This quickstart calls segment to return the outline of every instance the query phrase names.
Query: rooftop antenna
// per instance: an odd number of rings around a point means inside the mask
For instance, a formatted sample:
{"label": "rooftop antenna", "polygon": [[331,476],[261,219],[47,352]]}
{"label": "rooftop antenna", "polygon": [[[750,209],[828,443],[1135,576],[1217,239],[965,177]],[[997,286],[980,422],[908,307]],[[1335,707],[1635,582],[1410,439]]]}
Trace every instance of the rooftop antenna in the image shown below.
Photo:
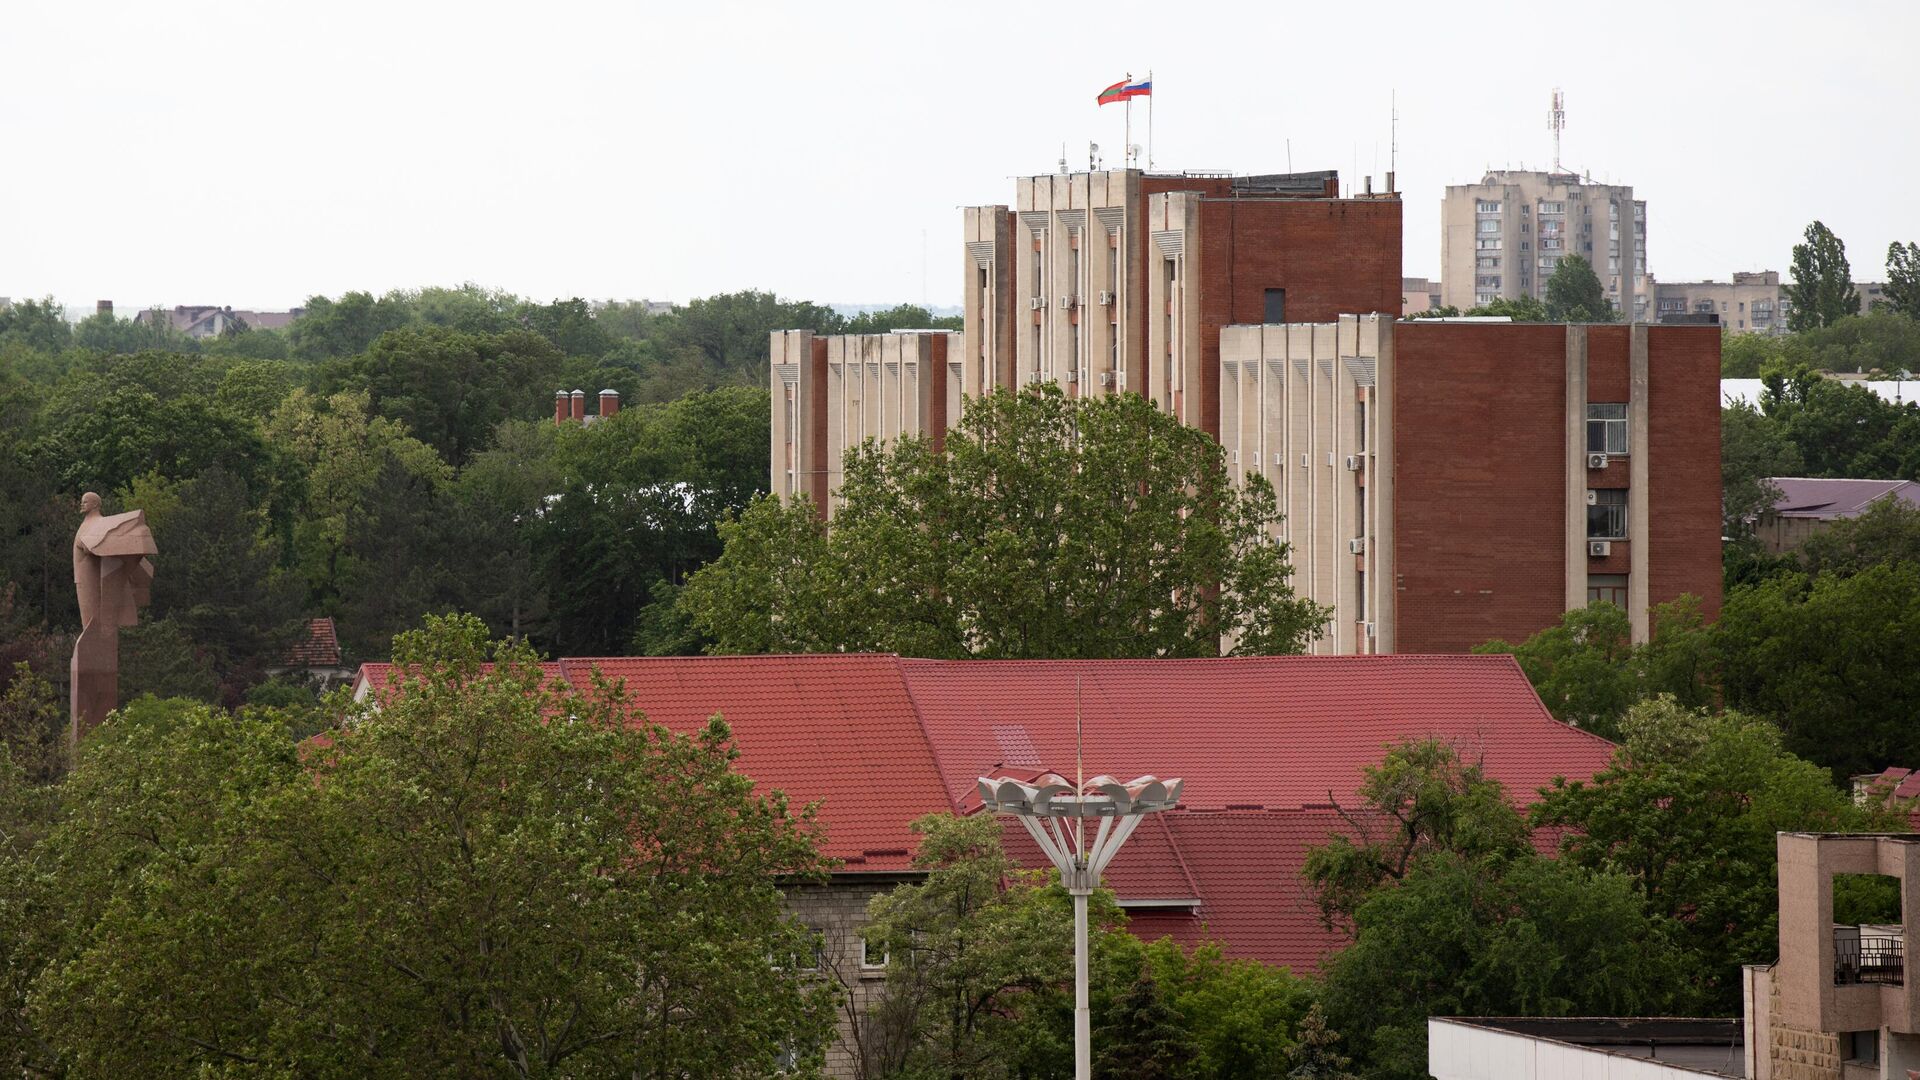
{"label": "rooftop antenna", "polygon": [[1062,175],[1067,175],[1069,171],[1068,166],[1066,152],[1066,145],[1064,141],[1061,146],[1061,150],[1060,157],[1058,161],[1058,172]]}
{"label": "rooftop antenna", "polygon": [[1389,193],[1394,192],[1397,161],[1397,89],[1390,91],[1390,153],[1386,187]]}
{"label": "rooftop antenna", "polygon": [[1562,171],[1561,158],[1561,138],[1565,123],[1564,96],[1560,88],[1556,87],[1552,93],[1549,126],[1553,134],[1553,171],[1558,172]]}

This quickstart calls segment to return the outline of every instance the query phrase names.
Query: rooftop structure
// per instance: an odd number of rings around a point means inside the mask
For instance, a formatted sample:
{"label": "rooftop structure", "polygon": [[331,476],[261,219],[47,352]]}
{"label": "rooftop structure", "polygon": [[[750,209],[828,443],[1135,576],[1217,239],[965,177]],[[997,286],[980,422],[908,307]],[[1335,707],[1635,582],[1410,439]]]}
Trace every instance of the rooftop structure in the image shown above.
{"label": "rooftop structure", "polygon": [[[246,310],[212,305],[179,305],[170,310],[156,308],[140,311],[134,317],[135,321],[151,325],[163,324],[192,338],[214,337],[231,330],[249,329],[276,330],[288,327],[305,312],[301,307],[279,312]],[[111,314],[111,301],[101,301],[105,311]]]}
{"label": "rooftop structure", "polygon": [[1719,325],[1734,333],[1784,334],[1788,332],[1788,316],[1792,308],[1778,271],[1733,272],[1731,281],[1653,282],[1654,317],[1662,322],[1679,321],[1682,316],[1715,315]]}
{"label": "rooftop structure", "polygon": [[554,420],[556,425],[564,425],[571,422],[584,425],[612,417],[619,411],[619,391],[605,388],[598,393],[598,415],[589,415],[586,411],[586,392],[576,389],[571,391],[555,390]]}

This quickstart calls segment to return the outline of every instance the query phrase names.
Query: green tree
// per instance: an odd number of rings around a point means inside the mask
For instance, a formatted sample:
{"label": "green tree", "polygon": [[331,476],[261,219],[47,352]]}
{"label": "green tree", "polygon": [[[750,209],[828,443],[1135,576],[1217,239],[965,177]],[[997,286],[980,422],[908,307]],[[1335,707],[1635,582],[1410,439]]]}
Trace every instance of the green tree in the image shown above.
{"label": "green tree", "polygon": [[1844,243],[1817,219],[1805,229],[1805,241],[1793,247],[1791,269],[1793,282],[1785,288],[1790,305],[1789,327],[1796,332],[1831,325],[1843,318],[1860,313],[1860,300],[1852,282]]}
{"label": "green tree", "polygon": [[[1073,965],[1071,907],[1067,894],[1044,873],[1018,870],[1000,847],[1000,821],[983,814],[963,818],[936,814],[913,824],[923,837],[914,864],[927,873],[923,882],[901,885],[871,900],[866,939],[889,957],[886,996],[876,1013],[907,1028],[899,1061],[869,1064],[917,1074],[957,1077],[991,1076],[1023,1036],[1022,1019],[1057,1015]],[[1104,927],[1120,917],[1109,893],[1096,893],[1090,923]]]}
{"label": "green tree", "polygon": [[1546,283],[1545,292],[1548,321],[1585,322],[1612,322],[1617,320],[1617,315],[1590,263],[1579,255],[1568,254],[1562,257]]}
{"label": "green tree", "polygon": [[887,333],[897,329],[935,329],[959,331],[963,326],[963,317],[958,315],[939,317],[933,316],[926,308],[910,304],[901,304],[889,309],[862,312],[847,320],[841,332],[848,334],[868,334]]}
{"label": "green tree", "polygon": [[1102,1021],[1123,990],[1143,975],[1149,975],[1193,1050],[1183,1075],[1193,1080],[1229,1080],[1240,1077],[1277,1077],[1284,1072],[1298,1047],[1294,1037],[1306,1038],[1305,1019],[1311,1013],[1313,982],[1257,961],[1226,959],[1218,942],[1207,942],[1187,950],[1168,937],[1141,946],[1129,935],[1114,933],[1099,938],[1102,948],[1096,953],[1094,1013]]}
{"label": "green tree", "polygon": [[1808,538],[1799,548],[1798,555],[1809,573],[1843,576],[1860,573],[1878,565],[1896,563],[1920,564],[1920,505],[1895,496],[1887,496],[1873,502],[1866,511],[1856,516],[1835,520]]}
{"label": "green tree", "polygon": [[385,332],[407,325],[409,314],[403,301],[392,295],[377,300],[367,292],[347,292],[337,301],[318,295],[308,298],[301,315],[288,329],[290,344],[295,354],[309,360],[351,357],[364,352]]}
{"label": "green tree", "polygon": [[810,821],[735,772],[729,732],[720,720],[684,736],[635,721],[615,686],[577,697],[547,684],[529,650],[488,644],[479,620],[456,616],[403,636],[394,647],[405,673],[396,696],[354,714],[329,744],[301,753],[273,718],[251,710],[235,715],[156,701],[137,702],[90,741],[64,795],[71,812],[38,847],[58,872],[39,879],[65,930],[36,966],[29,1017],[72,1075],[198,1076],[226,1070],[311,1075],[767,1076],[791,1052],[799,1075],[816,1074],[831,1026],[831,991],[804,973],[774,965],[812,937],[784,913],[776,880],[813,880],[823,868]]}
{"label": "green tree", "polygon": [[1337,1051],[1340,1036],[1328,1027],[1322,1007],[1316,1002],[1300,1025],[1299,1039],[1288,1055],[1290,1068],[1286,1074],[1287,1080],[1360,1080],[1349,1069],[1350,1059]]}
{"label": "green tree", "polygon": [[143,618],[133,626],[121,630],[119,644],[120,654],[119,699],[124,702],[148,696],[212,703],[222,699],[221,686],[208,654],[193,641],[179,623],[169,618]]}
{"label": "green tree", "polygon": [[1886,265],[1885,303],[1892,313],[1912,319],[1920,319],[1920,244],[1910,242],[1903,244],[1897,241],[1889,244]]}
{"label": "green tree", "polygon": [[1186,1029],[1157,987],[1150,971],[1144,971],[1110,1006],[1105,1022],[1096,1033],[1097,1069],[1102,1075],[1130,1077],[1139,1080],[1173,1080],[1187,1076],[1196,1049]]}
{"label": "green tree", "polygon": [[254,509],[246,486],[234,475],[217,466],[181,484],[151,476],[135,483],[129,501],[145,510],[166,567],[153,581],[151,618],[172,620],[208,661],[221,682],[223,701],[236,706],[247,686],[259,681],[299,630],[304,591],[297,577],[281,568],[279,544],[268,531],[266,515]]}
{"label": "green tree", "polygon": [[30,665],[23,661],[15,663],[12,675],[0,692],[0,755],[21,771],[19,779],[29,783],[49,783],[64,774],[67,766],[67,717],[53,685],[33,671]]}
{"label": "green tree", "polygon": [[1739,332],[1723,326],[1721,352],[1721,378],[1760,378],[1766,369],[1785,363],[1787,339],[1770,333]]}
{"label": "green tree", "polygon": [[1853,575],[1784,573],[1729,592],[1717,627],[1726,705],[1775,720],[1783,730],[1787,750],[1831,769],[1838,779],[1920,759],[1920,735],[1911,719],[1920,713],[1920,693],[1910,675],[1920,663],[1920,564],[1902,562],[1870,566]]}
{"label": "green tree", "polygon": [[1310,852],[1301,871],[1320,907],[1323,921],[1330,927],[1349,924],[1359,908],[1379,888],[1404,879],[1423,856],[1445,851],[1475,859],[1514,855],[1526,850],[1525,826],[1499,783],[1485,776],[1477,763],[1461,761],[1453,746],[1436,738],[1405,743],[1391,748],[1379,766],[1367,766],[1359,789],[1360,805],[1344,809],[1354,835],[1336,834]]}
{"label": "green tree", "polygon": [[1425,1078],[1428,1016],[1581,1016],[1662,1015],[1674,1006],[1679,975],[1662,922],[1648,916],[1629,879],[1525,852],[1477,858],[1443,850],[1420,857],[1399,882],[1375,890],[1354,911],[1354,941],[1331,958],[1323,980],[1328,1016],[1346,1035],[1367,1076],[1393,1080]]}
{"label": "green tree", "polygon": [[1721,409],[1721,462],[1723,489],[1723,535],[1738,541],[1751,537],[1759,515],[1776,503],[1781,494],[1771,478],[1801,475],[1804,468],[1797,448],[1787,436],[1781,424],[1743,401]]}
{"label": "green tree", "polygon": [[1644,899],[1651,914],[1668,922],[1701,1002],[1715,1011],[1739,1008],[1740,965],[1772,959],[1777,949],[1776,833],[1782,831],[1846,831],[1874,826],[1876,817],[1833,786],[1824,770],[1785,751],[1779,731],[1767,722],[1734,713],[1712,715],[1663,697],[1637,704],[1622,725],[1624,739],[1610,766],[1588,781],[1557,781],[1532,812],[1535,824],[1562,830],[1564,859],[1589,870],[1624,876]]}
{"label": "green tree", "polygon": [[458,465],[484,446],[496,425],[510,419],[533,419],[547,414],[551,407],[552,380],[562,356],[544,337],[522,330],[492,335],[471,334],[438,326],[397,328],[380,336],[364,354],[334,366],[327,382],[342,389],[367,391],[373,413],[404,423],[412,435],[436,449],[448,462]]}
{"label": "green tree", "polygon": [[69,346],[72,332],[62,309],[52,296],[38,300],[28,299],[15,302],[8,306],[0,306],[0,344],[17,343],[42,353],[56,353]]}
{"label": "green tree", "polygon": [[872,649],[935,657],[1090,657],[1218,655],[1224,637],[1241,654],[1296,653],[1324,626],[1328,612],[1290,592],[1288,550],[1267,537],[1279,517],[1272,487],[1257,475],[1233,484],[1218,444],[1133,394],[1069,400],[1051,388],[973,398],[939,453],[926,439],[907,439],[884,451],[870,444],[848,453],[842,503],[829,533],[806,504],[762,499],[721,528],[725,551],[690,579],[680,597],[696,624],[728,652]]}
{"label": "green tree", "polygon": [[766,385],[769,333],[780,329],[805,329],[820,333],[840,333],[846,321],[829,308],[809,302],[785,300],[769,292],[750,290],[695,299],[662,319],[666,338],[673,347],[687,346],[697,350],[712,370],[742,374],[758,385]]}
{"label": "green tree", "polygon": [[463,608],[481,615],[496,632],[518,641],[544,622],[548,613],[547,594],[540,576],[539,526],[549,498],[563,485],[560,470],[553,459],[554,427],[550,424],[522,421],[502,424],[491,447],[470,457],[450,492],[464,556],[456,566],[456,588]]}
{"label": "green tree", "polygon": [[196,351],[196,343],[185,335],[173,329],[171,322],[162,317],[143,321],[119,318],[108,312],[99,312],[82,320],[72,328],[72,344],[79,348],[110,354],[130,354],[150,350],[184,353]]}

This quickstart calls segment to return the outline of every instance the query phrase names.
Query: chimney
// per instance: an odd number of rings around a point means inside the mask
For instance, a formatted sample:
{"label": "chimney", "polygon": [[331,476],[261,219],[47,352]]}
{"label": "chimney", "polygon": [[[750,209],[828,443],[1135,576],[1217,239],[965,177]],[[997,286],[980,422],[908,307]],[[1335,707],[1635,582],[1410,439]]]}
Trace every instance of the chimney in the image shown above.
{"label": "chimney", "polygon": [[569,396],[565,389],[556,390],[554,417],[556,425],[563,425],[569,417]]}
{"label": "chimney", "polygon": [[584,422],[585,416],[585,395],[583,390],[576,389],[571,392],[571,418],[576,421]]}
{"label": "chimney", "polygon": [[599,416],[603,419],[613,416],[619,411],[619,394],[617,390],[611,389],[603,389],[599,394]]}
{"label": "chimney", "polygon": [[113,316],[113,301],[109,300],[98,300],[96,303],[96,314],[109,317]]}

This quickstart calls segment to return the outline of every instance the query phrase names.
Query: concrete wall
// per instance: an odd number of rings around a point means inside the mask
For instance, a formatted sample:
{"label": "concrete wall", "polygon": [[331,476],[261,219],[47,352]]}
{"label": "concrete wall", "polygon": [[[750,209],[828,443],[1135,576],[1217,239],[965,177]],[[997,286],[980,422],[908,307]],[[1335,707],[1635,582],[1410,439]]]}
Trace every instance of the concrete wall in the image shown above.
{"label": "concrete wall", "polygon": [[[1589,261],[1623,318],[1652,319],[1651,294],[1635,258],[1645,259],[1645,203],[1634,199],[1631,186],[1584,183],[1571,174],[1499,169],[1486,175],[1481,183],[1448,186],[1442,203],[1443,302],[1464,310],[1476,306],[1484,294],[1510,299],[1522,296],[1544,297],[1546,282],[1552,271],[1541,267],[1541,256],[1579,255]],[[1542,202],[1564,204],[1564,215],[1542,215]],[[1615,223],[1618,227],[1618,270],[1610,270]],[[1483,214],[1477,209],[1481,202],[1501,204],[1497,213]],[[1480,220],[1498,221],[1499,230],[1480,232]],[[1498,238],[1499,250],[1482,249],[1477,241]],[[1480,258],[1498,255],[1498,267],[1481,266]],[[1561,231],[1551,234],[1541,223],[1558,222]],[[1482,279],[1498,276],[1499,285],[1482,284]],[[1610,215],[1610,206],[1619,208],[1617,223]]]}
{"label": "concrete wall", "polygon": [[1655,319],[1679,313],[1694,314],[1703,309],[1719,316],[1721,327],[1732,332],[1782,334],[1788,332],[1786,315],[1788,308],[1778,272],[1737,275],[1734,282],[1657,282],[1654,287]]}
{"label": "concrete wall", "polygon": [[917,876],[885,874],[844,874],[835,876],[829,884],[790,887],[784,890],[787,905],[796,918],[822,935],[823,946],[819,977],[837,981],[845,993],[834,1040],[827,1050],[827,1075],[850,1080],[877,1074],[862,1066],[876,1033],[869,1028],[868,1010],[885,992],[886,968],[865,966],[862,962],[861,931],[867,924],[868,901],[904,880],[916,880]]}
{"label": "concrete wall", "polygon": [[1726,1076],[1726,1072],[1662,1061],[1444,1019],[1428,1020],[1428,1071],[1437,1080],[1559,1080],[1576,1077],[1585,1080],[1695,1080],[1703,1076]]}
{"label": "concrete wall", "polygon": [[[1220,437],[1231,477],[1238,483],[1257,475],[1271,483],[1285,518],[1272,533],[1291,546],[1295,591],[1334,610],[1333,619],[1310,649],[1316,653],[1390,652],[1392,640],[1392,521],[1380,508],[1391,503],[1391,461],[1380,458],[1380,432],[1391,429],[1381,372],[1392,365],[1392,319],[1379,316],[1344,316],[1335,323],[1229,326],[1220,330]],[[1363,551],[1351,550],[1357,538]]]}
{"label": "concrete wall", "polygon": [[[1844,836],[1782,833],[1778,838],[1780,958],[1773,972],[1779,991],[1774,1012],[1774,1024],[1812,1032],[1837,1033],[1885,1028],[1901,1034],[1920,1034],[1920,996],[1912,985],[1836,984],[1833,909],[1833,874],[1885,874],[1900,880],[1903,912],[1920,911],[1920,836]],[[1912,956],[1907,932],[1902,932],[1904,954]]]}
{"label": "concrete wall", "polygon": [[770,352],[773,407],[771,442],[773,491],[786,500],[804,494],[830,516],[839,496],[845,452],[871,439],[883,448],[900,439],[924,435],[941,445],[965,374],[960,356],[960,334],[937,332],[816,337],[807,331],[774,332]]}

